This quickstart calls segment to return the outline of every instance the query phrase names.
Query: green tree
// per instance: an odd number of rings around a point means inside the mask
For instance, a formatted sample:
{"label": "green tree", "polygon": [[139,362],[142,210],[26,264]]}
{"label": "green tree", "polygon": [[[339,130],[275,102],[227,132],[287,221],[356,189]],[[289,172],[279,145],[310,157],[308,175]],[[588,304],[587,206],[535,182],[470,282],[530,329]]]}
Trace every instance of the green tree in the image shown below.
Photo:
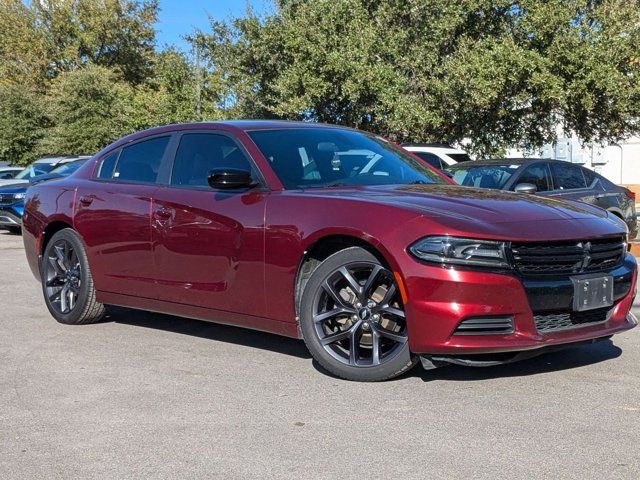
{"label": "green tree", "polygon": [[461,0],[454,2],[431,0],[335,0],[327,1],[279,0],[275,13],[260,17],[251,12],[227,22],[212,22],[212,32],[195,34],[191,40],[204,54],[210,75],[217,78],[224,94],[218,104],[230,117],[248,116],[314,120],[349,125],[391,136],[398,140],[458,142],[469,138],[472,152],[494,155],[509,147],[531,148],[556,139],[556,125],[577,133],[583,141],[613,141],[638,132],[640,113],[640,9],[636,1],[622,0],[521,0]]}
{"label": "green tree", "polygon": [[24,165],[35,158],[35,149],[38,143],[45,135],[46,120],[43,114],[41,98],[27,86],[19,84],[0,84],[0,160],[7,161],[15,165]]}
{"label": "green tree", "polygon": [[47,99],[47,115],[53,125],[48,131],[46,137],[39,146],[39,151],[44,154],[92,154],[122,136],[135,131],[135,123],[133,117],[133,106],[134,91],[129,85],[119,80],[116,73],[104,67],[93,65],[89,65],[82,69],[61,74],[53,83]]}
{"label": "green tree", "polygon": [[0,72],[8,78],[18,81],[25,75],[30,75],[33,80],[40,82],[47,78],[54,78],[61,73],[74,70],[88,64],[97,64],[111,69],[121,78],[133,84],[142,83],[151,72],[155,43],[155,31],[154,27],[159,9],[157,0],[33,0],[26,5],[20,0],[0,0]]}
{"label": "green tree", "polygon": [[156,55],[153,67],[153,73],[144,85],[137,86],[134,104],[134,114],[136,127],[140,129],[156,125],[196,121],[196,90],[197,86],[194,68],[184,54],[174,49],[169,49]]}

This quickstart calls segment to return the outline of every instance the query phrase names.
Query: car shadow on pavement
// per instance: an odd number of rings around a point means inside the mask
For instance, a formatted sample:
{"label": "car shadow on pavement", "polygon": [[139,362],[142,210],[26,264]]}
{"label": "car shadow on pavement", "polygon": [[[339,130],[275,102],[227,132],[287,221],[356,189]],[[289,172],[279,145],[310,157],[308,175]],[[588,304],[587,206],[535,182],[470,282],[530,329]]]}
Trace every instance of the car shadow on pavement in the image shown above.
{"label": "car shadow on pavement", "polygon": [[305,359],[312,358],[302,341],[268,333],[232,326],[198,320],[119,307],[109,307],[104,321],[160,330],[222,342],[271,351]]}
{"label": "car shadow on pavement", "polygon": [[573,347],[508,364],[490,367],[466,367],[455,365],[447,366],[432,370],[424,370],[419,367],[406,375],[420,377],[426,382],[442,380],[449,381],[467,381],[484,380],[503,377],[517,377],[548,373],[582,367],[617,358],[622,354],[622,349],[614,345],[612,341],[609,339],[592,344]]}
{"label": "car shadow on pavement", "polygon": [[[259,331],[198,320],[120,307],[110,307],[104,321],[160,330],[254,348],[267,350],[304,359],[312,359],[303,341]],[[587,366],[616,358],[623,353],[610,339],[592,344],[579,346],[504,365],[489,367],[466,367],[454,365],[446,366],[433,370],[424,370],[420,365],[394,380],[399,380],[410,377],[420,377],[424,382],[439,381],[473,381],[504,377],[514,377],[541,374]],[[313,359],[313,368],[325,375],[334,377]]]}

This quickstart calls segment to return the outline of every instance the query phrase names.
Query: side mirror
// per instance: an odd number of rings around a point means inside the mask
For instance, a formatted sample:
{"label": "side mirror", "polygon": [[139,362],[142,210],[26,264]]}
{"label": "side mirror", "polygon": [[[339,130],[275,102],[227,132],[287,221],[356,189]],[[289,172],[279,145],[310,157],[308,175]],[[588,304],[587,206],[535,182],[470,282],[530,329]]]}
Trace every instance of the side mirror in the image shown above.
{"label": "side mirror", "polygon": [[224,189],[233,189],[250,188],[256,185],[256,182],[252,179],[251,172],[245,170],[230,168],[223,169],[215,169],[209,172],[209,175],[207,179],[211,188],[223,190]]}
{"label": "side mirror", "polygon": [[514,191],[518,193],[533,194],[537,193],[537,189],[536,185],[529,183],[521,183],[516,185]]}

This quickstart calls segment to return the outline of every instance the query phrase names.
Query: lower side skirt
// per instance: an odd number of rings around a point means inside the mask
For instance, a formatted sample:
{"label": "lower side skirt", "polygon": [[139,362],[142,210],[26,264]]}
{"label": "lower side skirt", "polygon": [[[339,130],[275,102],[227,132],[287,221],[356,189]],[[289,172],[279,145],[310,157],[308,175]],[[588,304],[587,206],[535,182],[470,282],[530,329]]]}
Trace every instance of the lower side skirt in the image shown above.
{"label": "lower side skirt", "polygon": [[610,339],[611,335],[603,337],[597,338],[584,341],[550,346],[529,350],[514,352],[505,352],[490,354],[448,355],[424,355],[420,356],[422,366],[427,370],[434,369],[439,367],[453,364],[472,367],[488,367],[507,364],[535,357],[544,354],[578,346],[591,344]]}

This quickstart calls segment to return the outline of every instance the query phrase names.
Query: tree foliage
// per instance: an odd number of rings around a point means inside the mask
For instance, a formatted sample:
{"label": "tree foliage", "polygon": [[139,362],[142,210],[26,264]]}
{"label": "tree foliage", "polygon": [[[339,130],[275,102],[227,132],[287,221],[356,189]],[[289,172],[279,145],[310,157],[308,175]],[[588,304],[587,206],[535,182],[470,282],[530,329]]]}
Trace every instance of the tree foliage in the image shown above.
{"label": "tree foliage", "polygon": [[475,153],[497,153],[508,147],[532,148],[555,139],[558,125],[577,134],[584,141],[613,141],[637,132],[640,115],[640,8],[635,0],[521,0],[460,0],[453,2],[430,0],[279,0],[277,11],[262,18],[249,11],[246,16],[225,22],[212,22],[212,32],[195,36],[193,40],[205,54],[210,69],[224,87],[226,100],[221,105],[231,117],[255,116],[314,120],[353,126],[392,136],[399,140],[459,142],[468,138]]}
{"label": "tree foliage", "polygon": [[244,17],[212,22],[210,32],[195,32],[189,37],[202,67],[175,48],[157,51],[154,26],[159,8],[157,0],[0,0],[0,159],[23,163],[40,154],[93,152],[123,134],[154,125],[204,119],[237,118],[277,118],[329,122],[361,128],[403,141],[470,142],[469,149],[478,154],[497,154],[510,147],[533,148],[555,140],[559,127],[576,134],[585,142],[615,141],[640,131],[640,6],[637,0],[305,0],[275,0],[273,12],[260,17],[249,9]]}
{"label": "tree foliage", "polygon": [[53,78],[61,73],[74,70],[88,64],[95,64],[111,68],[123,79],[131,83],[139,83],[145,80],[151,69],[155,44],[154,24],[157,20],[158,8],[157,0],[32,0],[27,7],[21,0],[0,0],[0,51],[2,55],[2,70],[11,76],[20,75],[36,83]]}
{"label": "tree foliage", "polygon": [[132,87],[118,79],[114,72],[104,67],[90,65],[85,68],[64,73],[55,79],[47,99],[47,114],[53,126],[39,148],[43,152],[51,154],[65,154],[72,152],[79,154],[92,154],[116,139],[133,131],[133,104],[134,92]]}
{"label": "tree foliage", "polygon": [[40,97],[27,86],[16,84],[0,85],[0,159],[14,163],[25,163],[35,158],[37,146],[44,136],[47,123]]}
{"label": "tree foliage", "polygon": [[17,0],[0,0],[0,129],[0,160],[23,164],[39,155],[50,154],[93,153],[124,134],[160,124],[190,121],[196,119],[196,70],[185,54],[172,48],[156,52],[154,26],[158,11],[158,0],[33,0],[27,3]]}

